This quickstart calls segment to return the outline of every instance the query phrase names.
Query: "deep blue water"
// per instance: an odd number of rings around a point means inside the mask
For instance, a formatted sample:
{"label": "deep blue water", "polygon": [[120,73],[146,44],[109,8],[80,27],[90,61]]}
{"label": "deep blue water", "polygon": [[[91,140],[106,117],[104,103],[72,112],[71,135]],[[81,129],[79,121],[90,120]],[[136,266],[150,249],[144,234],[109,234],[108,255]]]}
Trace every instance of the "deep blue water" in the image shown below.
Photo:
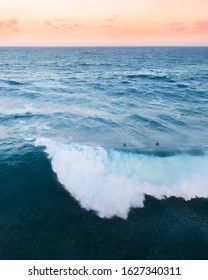
{"label": "deep blue water", "polygon": [[208,259],[208,47],[192,47],[84,48],[8,48],[0,48],[0,259]]}

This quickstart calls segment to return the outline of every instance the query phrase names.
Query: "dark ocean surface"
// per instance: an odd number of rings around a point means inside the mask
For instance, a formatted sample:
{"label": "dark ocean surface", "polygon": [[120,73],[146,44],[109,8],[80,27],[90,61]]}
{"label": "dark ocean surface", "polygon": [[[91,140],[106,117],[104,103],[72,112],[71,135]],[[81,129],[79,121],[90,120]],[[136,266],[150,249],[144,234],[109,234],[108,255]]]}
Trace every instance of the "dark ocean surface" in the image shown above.
{"label": "dark ocean surface", "polygon": [[208,259],[208,47],[185,47],[61,48],[6,48],[0,48],[0,259]]}

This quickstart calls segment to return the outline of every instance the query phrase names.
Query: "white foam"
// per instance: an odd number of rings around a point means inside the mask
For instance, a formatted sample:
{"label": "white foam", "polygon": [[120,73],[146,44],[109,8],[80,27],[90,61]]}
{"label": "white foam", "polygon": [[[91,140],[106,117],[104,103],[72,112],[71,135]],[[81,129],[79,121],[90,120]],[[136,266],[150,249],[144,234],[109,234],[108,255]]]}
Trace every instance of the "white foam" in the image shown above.
{"label": "white foam", "polygon": [[50,140],[41,138],[36,141],[36,146],[46,146],[46,151],[51,159],[52,167],[60,182],[71,195],[79,202],[81,206],[88,210],[94,210],[101,217],[109,218],[115,216],[123,218],[127,218],[129,210],[133,207],[143,207],[145,194],[151,195],[159,199],[172,196],[181,197],[187,200],[196,197],[208,197],[208,156],[177,155],[172,157],[163,157],[148,156],[112,150],[107,150],[101,147],[93,147],[75,144],[67,145],[60,144]]}

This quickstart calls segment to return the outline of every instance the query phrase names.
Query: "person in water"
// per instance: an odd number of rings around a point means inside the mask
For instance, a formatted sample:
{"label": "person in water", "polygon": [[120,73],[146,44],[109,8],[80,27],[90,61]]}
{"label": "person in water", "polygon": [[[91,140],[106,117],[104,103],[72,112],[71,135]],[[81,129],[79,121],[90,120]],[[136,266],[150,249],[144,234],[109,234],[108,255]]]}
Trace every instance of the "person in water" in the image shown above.
{"label": "person in water", "polygon": [[159,142],[156,142],[156,146],[159,146]]}
{"label": "person in water", "polygon": [[125,142],[124,141],[123,147],[126,147],[127,146]]}

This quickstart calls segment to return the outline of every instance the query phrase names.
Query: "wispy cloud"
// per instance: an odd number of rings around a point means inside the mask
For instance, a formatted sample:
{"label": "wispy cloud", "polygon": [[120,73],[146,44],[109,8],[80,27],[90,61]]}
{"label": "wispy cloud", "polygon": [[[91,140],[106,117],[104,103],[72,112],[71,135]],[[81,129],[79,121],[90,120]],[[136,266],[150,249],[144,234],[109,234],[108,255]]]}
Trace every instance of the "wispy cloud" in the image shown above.
{"label": "wispy cloud", "polygon": [[17,32],[18,30],[18,20],[16,19],[10,19],[8,20],[0,21],[0,30],[11,30]]}
{"label": "wispy cloud", "polygon": [[69,18],[65,17],[63,18],[55,18],[55,21],[60,22],[64,22],[69,21]]}
{"label": "wispy cloud", "polygon": [[106,22],[112,22],[116,21],[119,17],[118,15],[115,15],[111,17],[106,19]]}
{"label": "wispy cloud", "polygon": [[46,20],[45,19],[44,24],[48,26],[53,26],[53,25],[50,21]]}
{"label": "wispy cloud", "polygon": [[170,22],[172,23],[168,23],[164,25],[164,29],[177,32],[182,32],[187,30],[187,27],[183,24],[185,23],[177,22]]}
{"label": "wispy cloud", "polygon": [[180,22],[176,22],[168,23],[164,25],[164,29],[167,30],[175,32],[181,32],[181,33],[185,32],[188,34],[208,34],[208,20],[199,20],[201,21],[189,22],[185,23],[187,24]]}
{"label": "wispy cloud", "polygon": [[118,15],[114,15],[114,16],[104,19],[103,24],[99,25],[99,29],[100,28],[104,30],[115,31],[120,31],[123,29],[120,26],[118,21],[119,17]]}
{"label": "wispy cloud", "polygon": [[99,26],[101,27],[99,28],[111,30],[115,30],[119,28],[116,28],[114,25],[110,24],[104,24]]}
{"label": "wispy cloud", "polygon": [[208,20],[200,20],[202,21],[198,21],[194,24],[196,24],[196,32],[199,33],[208,33]]}
{"label": "wispy cloud", "polygon": [[70,29],[75,29],[84,28],[85,26],[84,24],[76,23],[72,23],[71,20],[64,18],[56,18],[52,20],[45,20],[44,23],[47,27],[55,29],[65,30]]}
{"label": "wispy cloud", "polygon": [[74,24],[73,26],[76,28],[81,28],[86,26],[83,24]]}

